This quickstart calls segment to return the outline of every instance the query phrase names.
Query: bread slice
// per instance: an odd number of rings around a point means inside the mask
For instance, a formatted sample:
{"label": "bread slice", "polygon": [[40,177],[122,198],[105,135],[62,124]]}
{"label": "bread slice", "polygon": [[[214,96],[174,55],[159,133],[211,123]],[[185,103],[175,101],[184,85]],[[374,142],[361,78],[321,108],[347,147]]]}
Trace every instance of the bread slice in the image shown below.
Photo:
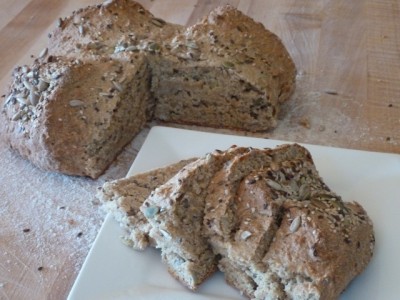
{"label": "bread slice", "polygon": [[161,249],[162,258],[170,273],[190,289],[195,289],[218,268],[225,273],[226,281],[251,299],[336,299],[352,279],[364,270],[372,256],[374,245],[374,235],[371,221],[361,206],[354,202],[345,202],[326,185],[317,170],[310,154],[304,147],[296,144],[286,144],[273,149],[261,149],[233,147],[225,151],[217,150],[189,163],[181,162],[175,165],[105,185],[102,193],[108,207],[130,232],[134,247],[142,249],[149,245]]}
{"label": "bread slice", "polygon": [[113,181],[107,182],[100,188],[97,194],[98,199],[103,203],[103,207],[107,212],[111,213],[116,221],[120,223],[121,227],[125,229],[127,233],[123,238],[125,243],[137,250],[144,250],[152,242],[148,235],[150,227],[148,222],[140,210],[140,207],[153,190],[166,182],[188,164],[196,160],[194,157],[193,159],[183,160],[167,166]]}
{"label": "bread slice", "polygon": [[219,261],[219,267],[225,274],[227,282],[237,288],[250,298],[259,299],[336,299],[350,281],[364,269],[371,258],[374,241],[371,222],[363,209],[357,203],[346,203],[328,188],[319,175],[308,151],[297,145],[289,145],[272,150],[273,162],[243,177],[230,205],[230,226],[224,226],[232,230],[223,232],[224,236],[218,236],[219,230],[209,235],[214,251],[223,258]]}
{"label": "bread slice", "polygon": [[248,152],[250,148],[232,147],[225,151],[217,150],[188,165],[166,183],[156,189],[142,205],[141,209],[151,226],[149,236],[155,241],[156,247],[161,249],[163,261],[167,264],[169,272],[189,288],[194,290],[217,269],[217,259],[209,245],[206,237],[203,233],[203,223],[205,200],[209,191],[208,186],[214,176],[224,165],[228,161],[237,155]]}

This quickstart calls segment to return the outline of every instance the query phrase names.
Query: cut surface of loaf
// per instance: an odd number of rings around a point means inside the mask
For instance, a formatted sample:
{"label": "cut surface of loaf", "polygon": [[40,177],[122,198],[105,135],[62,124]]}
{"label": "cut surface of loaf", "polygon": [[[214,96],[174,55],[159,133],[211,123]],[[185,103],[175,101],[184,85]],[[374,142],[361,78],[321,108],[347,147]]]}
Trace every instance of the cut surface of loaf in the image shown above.
{"label": "cut surface of loaf", "polygon": [[48,49],[39,56],[31,66],[17,67],[14,72],[12,84],[4,102],[1,118],[2,136],[7,139],[11,146],[42,169],[96,178],[103,172],[121,150],[142,128],[147,121],[154,119],[166,122],[190,124],[210,127],[240,129],[254,132],[267,130],[275,126],[280,104],[289,98],[294,88],[295,67],[282,42],[262,25],[230,6],[217,8],[193,26],[186,28],[182,26],[168,23],[154,16],[139,4],[129,0],[112,0],[99,5],[80,9],[65,19],[59,19],[50,39]]}
{"label": "cut surface of loaf", "polygon": [[215,173],[221,169],[225,163],[237,155],[247,152],[250,148],[238,147],[232,147],[225,151],[214,151],[188,165],[166,183],[154,190],[141,207],[141,211],[146,217],[151,226],[149,235],[155,242],[156,247],[161,249],[162,259],[167,264],[169,272],[193,291],[217,269],[217,259],[209,245],[207,238],[203,233],[203,222],[205,202],[208,192],[208,186]]}
{"label": "cut surface of loaf", "polygon": [[[297,144],[286,144],[273,149],[261,149],[234,147],[224,151],[215,151],[189,164],[163,184],[159,185],[144,202],[142,196],[137,204],[142,203],[139,214],[136,204],[135,212],[146,219],[146,231],[154,247],[161,248],[162,257],[171,274],[191,289],[195,289],[218,267],[225,275],[226,281],[251,299],[336,299],[354,277],[364,270],[372,257],[374,245],[374,235],[371,221],[363,208],[357,202],[345,202],[326,185],[320,176],[307,149]],[[140,232],[140,227],[131,231]]]}
{"label": "cut surface of loaf", "polygon": [[194,157],[193,159],[183,160],[168,166],[162,168],[158,168],[147,172],[108,182],[103,185],[97,194],[98,199],[103,203],[103,207],[107,212],[111,213],[116,220],[126,231],[124,238],[125,243],[137,250],[144,250],[152,242],[148,235],[150,227],[146,219],[140,210],[141,206],[153,190],[165,183],[172,177],[188,164],[196,160]]}

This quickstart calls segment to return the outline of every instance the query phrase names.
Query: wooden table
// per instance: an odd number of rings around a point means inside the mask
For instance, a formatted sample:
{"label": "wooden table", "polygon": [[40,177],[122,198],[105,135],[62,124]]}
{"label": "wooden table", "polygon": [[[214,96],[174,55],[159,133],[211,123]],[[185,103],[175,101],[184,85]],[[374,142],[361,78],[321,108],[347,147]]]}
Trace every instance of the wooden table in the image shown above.
{"label": "wooden table", "polygon": [[[279,125],[276,129],[260,136],[278,139],[365,150],[400,153],[400,1],[391,0],[329,1],[249,0],[213,1],[141,0],[140,2],[154,14],[171,22],[190,25],[217,5],[229,3],[246,13],[280,36],[295,61],[298,70],[297,89],[291,100],[284,106]],[[90,248],[105,215],[99,208],[95,195],[96,188],[107,180],[123,177],[127,171],[148,132],[147,127],[127,148],[105,174],[97,180],[64,176],[40,171],[14,153],[1,141],[0,150],[0,299],[62,299],[66,297]],[[73,10],[97,2],[93,0],[54,1],[50,0],[2,0],[0,6],[0,89],[5,93],[13,65],[32,62],[31,54],[37,55],[46,45],[47,34],[54,25],[58,17],[67,15]]]}

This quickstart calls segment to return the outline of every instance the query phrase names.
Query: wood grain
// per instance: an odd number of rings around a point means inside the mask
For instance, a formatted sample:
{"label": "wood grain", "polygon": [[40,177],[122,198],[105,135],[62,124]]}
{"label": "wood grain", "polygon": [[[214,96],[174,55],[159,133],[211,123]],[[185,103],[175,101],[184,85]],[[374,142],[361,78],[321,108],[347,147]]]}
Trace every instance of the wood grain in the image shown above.
{"label": "wood grain", "polygon": [[[154,14],[168,21],[184,25],[192,25],[216,6],[229,3],[263,24],[279,36],[295,61],[298,71],[296,91],[291,100],[284,105],[279,124],[275,130],[257,135],[262,137],[365,150],[400,153],[400,2],[396,0],[361,0],[357,1],[337,0],[221,0],[217,1],[203,0],[140,0],[142,4]],[[95,181],[45,173],[37,169],[14,153],[4,143],[0,141],[0,200],[0,299],[65,299],[102,222],[104,215],[100,212],[94,195],[97,187],[107,180],[123,177],[146,136],[148,127],[127,148],[104,176]],[[31,55],[36,56],[46,46],[48,33],[58,17],[69,15],[73,10],[98,2],[93,0],[67,0],[63,1],[41,0],[2,0],[0,5],[0,88],[4,94],[10,79],[10,73],[14,66],[33,61]],[[237,134],[250,135],[243,132],[233,132]],[[222,131],[199,128],[208,131]]]}

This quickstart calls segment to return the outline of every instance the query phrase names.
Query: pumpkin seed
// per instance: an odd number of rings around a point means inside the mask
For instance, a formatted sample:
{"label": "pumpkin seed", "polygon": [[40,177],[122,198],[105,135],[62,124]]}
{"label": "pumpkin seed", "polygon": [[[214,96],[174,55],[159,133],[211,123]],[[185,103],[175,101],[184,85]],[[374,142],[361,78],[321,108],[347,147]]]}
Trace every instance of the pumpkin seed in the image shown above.
{"label": "pumpkin seed", "polygon": [[49,83],[40,78],[39,81],[38,85],[37,87],[39,92],[43,92],[44,91],[49,87]]}
{"label": "pumpkin seed", "polygon": [[39,100],[39,95],[35,92],[31,90],[30,94],[29,95],[29,99],[30,103],[34,106],[36,106]]}

